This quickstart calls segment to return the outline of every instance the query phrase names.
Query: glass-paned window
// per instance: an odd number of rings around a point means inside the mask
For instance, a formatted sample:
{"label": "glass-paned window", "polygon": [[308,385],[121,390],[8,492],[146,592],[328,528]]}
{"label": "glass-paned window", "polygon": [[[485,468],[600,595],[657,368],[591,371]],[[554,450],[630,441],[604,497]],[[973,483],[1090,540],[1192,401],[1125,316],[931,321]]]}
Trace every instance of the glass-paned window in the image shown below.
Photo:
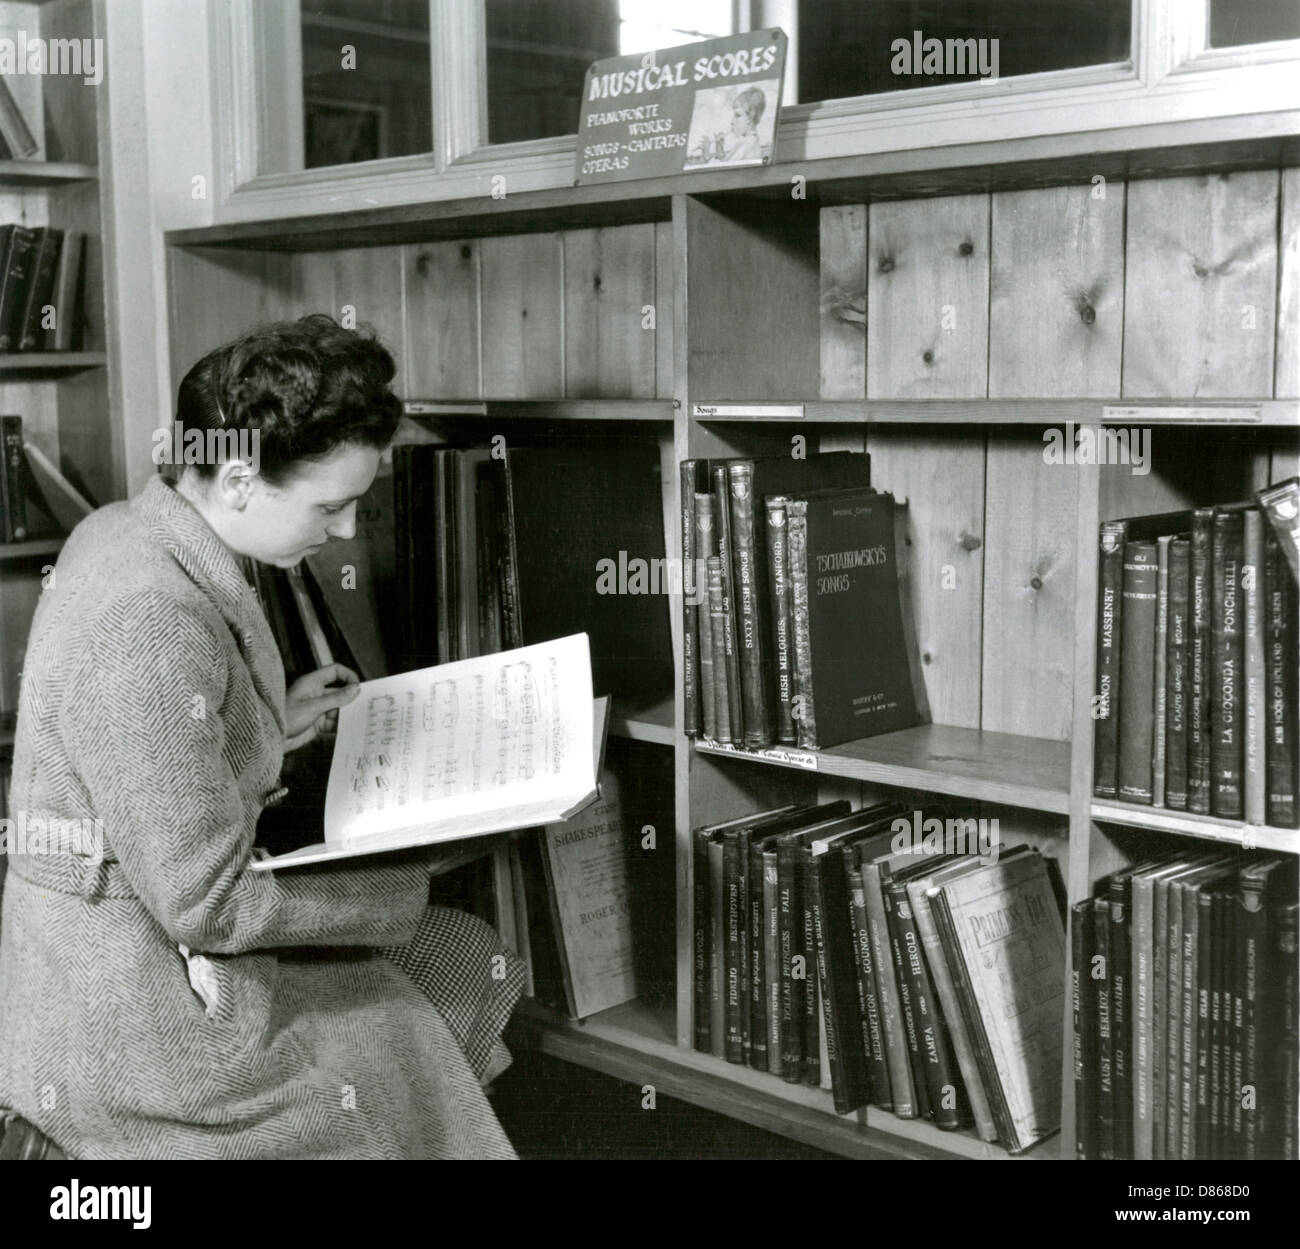
{"label": "glass-paned window", "polygon": [[1219,48],[1230,47],[1300,38],[1300,0],[1209,0],[1209,46]]}
{"label": "glass-paned window", "polygon": [[301,0],[304,166],[308,168],[346,164],[432,151],[432,91],[428,0]]}

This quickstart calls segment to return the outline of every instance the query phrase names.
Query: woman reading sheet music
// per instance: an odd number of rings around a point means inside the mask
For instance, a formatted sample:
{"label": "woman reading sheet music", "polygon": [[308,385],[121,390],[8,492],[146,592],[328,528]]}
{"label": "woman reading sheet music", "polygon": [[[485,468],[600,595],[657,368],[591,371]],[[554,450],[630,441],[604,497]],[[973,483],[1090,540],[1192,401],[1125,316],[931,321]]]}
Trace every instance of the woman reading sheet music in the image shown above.
{"label": "woman reading sheet music", "polygon": [[249,871],[258,816],[279,794],[283,753],[311,739],[357,690],[355,675],[339,666],[312,674],[285,691],[283,663],[238,556],[289,569],[327,540],[352,536],[357,506],[399,421],[391,355],[374,340],[317,315],[256,330],[204,357],[180,384],[177,420],[184,431],[203,430],[173,486],[156,477],[134,500],[99,509],[70,535],[36,612],[22,685],[10,813],[25,818],[26,845],[13,844],[0,933],[0,1106],[15,1110],[74,1158],[175,1157],[513,1157],[481,1086],[509,1061],[499,1036],[522,984],[522,965],[473,917],[428,906],[429,866],[409,855],[286,873]]}

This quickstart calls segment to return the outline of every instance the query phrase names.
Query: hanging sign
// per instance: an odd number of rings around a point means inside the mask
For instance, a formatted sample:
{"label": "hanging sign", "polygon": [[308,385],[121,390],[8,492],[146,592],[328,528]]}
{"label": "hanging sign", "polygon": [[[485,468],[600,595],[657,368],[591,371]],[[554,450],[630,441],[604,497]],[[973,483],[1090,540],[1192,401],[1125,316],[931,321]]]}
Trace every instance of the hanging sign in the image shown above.
{"label": "hanging sign", "polygon": [[596,62],[589,68],[583,86],[574,184],[588,184],[677,174],[686,171],[765,164],[771,162],[787,51],[787,35],[778,28],[766,28],[742,34]]}

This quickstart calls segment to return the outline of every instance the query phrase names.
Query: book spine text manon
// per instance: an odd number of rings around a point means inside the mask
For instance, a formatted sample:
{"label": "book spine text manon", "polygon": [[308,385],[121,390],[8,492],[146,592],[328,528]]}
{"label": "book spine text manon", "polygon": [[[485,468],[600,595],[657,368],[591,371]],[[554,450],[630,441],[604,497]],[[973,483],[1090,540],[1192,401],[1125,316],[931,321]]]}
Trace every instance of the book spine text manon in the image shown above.
{"label": "book spine text manon", "polygon": [[1244,520],[1240,512],[1215,511],[1212,557],[1211,736],[1211,811],[1215,816],[1240,819],[1243,815],[1242,771],[1243,713],[1243,627],[1240,591]]}
{"label": "book spine text manon", "polygon": [[1119,521],[1102,523],[1099,536],[1099,572],[1094,719],[1094,793],[1096,797],[1113,799],[1118,797],[1119,689],[1123,566],[1126,524]]}
{"label": "book spine text manon", "polygon": [[754,464],[749,461],[731,462],[727,468],[729,487],[735,586],[735,607],[744,727],[744,745],[761,748],[773,742],[773,730],[767,698],[762,619],[758,594],[760,579],[756,559],[754,489]]}
{"label": "book spine text manon", "polygon": [[1158,569],[1156,544],[1152,542],[1130,542],[1125,545],[1123,572],[1123,629],[1121,651],[1119,760],[1119,796],[1122,800],[1150,804],[1153,797],[1153,692]]}

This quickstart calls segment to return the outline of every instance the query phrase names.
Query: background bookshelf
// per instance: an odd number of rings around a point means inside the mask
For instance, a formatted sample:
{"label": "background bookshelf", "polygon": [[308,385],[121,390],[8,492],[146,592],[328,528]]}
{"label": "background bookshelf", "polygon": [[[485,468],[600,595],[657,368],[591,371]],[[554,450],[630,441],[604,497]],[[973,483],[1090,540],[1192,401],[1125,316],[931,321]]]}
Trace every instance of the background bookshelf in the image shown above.
{"label": "background bookshelf", "polygon": [[[598,424],[605,436],[654,439],[660,448],[667,551],[680,552],[676,463],[689,458],[853,449],[871,452],[873,483],[908,499],[914,608],[933,725],[820,752],[747,752],[690,741],[682,734],[680,600],[670,604],[679,688],[670,699],[615,710],[615,733],[661,758],[672,809],[676,906],[676,1003],[636,1002],[578,1024],[530,1011],[523,1030],[548,1052],[850,1156],[1007,1157],[973,1138],[874,1111],[838,1119],[825,1092],[794,1087],[692,1050],[691,828],[779,803],[847,796],[858,802],[940,793],[971,804],[962,814],[998,817],[1004,842],[1033,844],[1056,864],[1070,902],[1089,896],[1101,876],[1163,844],[1194,838],[1296,852],[1300,835],[1093,801],[1090,775],[1098,520],[1246,496],[1258,485],[1300,472],[1300,157],[1293,140],[1223,139],[1223,127],[1176,122],[1154,138],[1140,130],[836,160],[592,187],[228,225],[168,234],[173,374],[250,322],[322,309],[372,324],[397,355],[403,396],[443,405],[448,438],[582,439]],[[1043,432],[1069,423],[1151,428],[1151,470],[1047,463]],[[1072,1082],[1062,1068],[1064,1128],[1027,1157],[1073,1156]]]}
{"label": "background bookshelf", "polygon": [[[0,412],[22,416],[24,435],[73,481],[78,482],[101,504],[122,496],[124,485],[121,457],[105,450],[121,445],[110,410],[106,333],[100,167],[103,159],[99,91],[76,74],[9,74],[4,81],[39,148],[31,158],[0,161],[0,222],[84,232],[85,236],[81,350],[0,353]],[[0,685],[0,713],[16,710],[18,674],[41,582],[61,541],[41,534],[36,541],[0,547],[0,646],[5,673]],[[95,0],[51,0],[45,3],[9,3],[0,4],[0,37],[16,40],[21,31],[30,39],[91,39],[103,36]]]}

